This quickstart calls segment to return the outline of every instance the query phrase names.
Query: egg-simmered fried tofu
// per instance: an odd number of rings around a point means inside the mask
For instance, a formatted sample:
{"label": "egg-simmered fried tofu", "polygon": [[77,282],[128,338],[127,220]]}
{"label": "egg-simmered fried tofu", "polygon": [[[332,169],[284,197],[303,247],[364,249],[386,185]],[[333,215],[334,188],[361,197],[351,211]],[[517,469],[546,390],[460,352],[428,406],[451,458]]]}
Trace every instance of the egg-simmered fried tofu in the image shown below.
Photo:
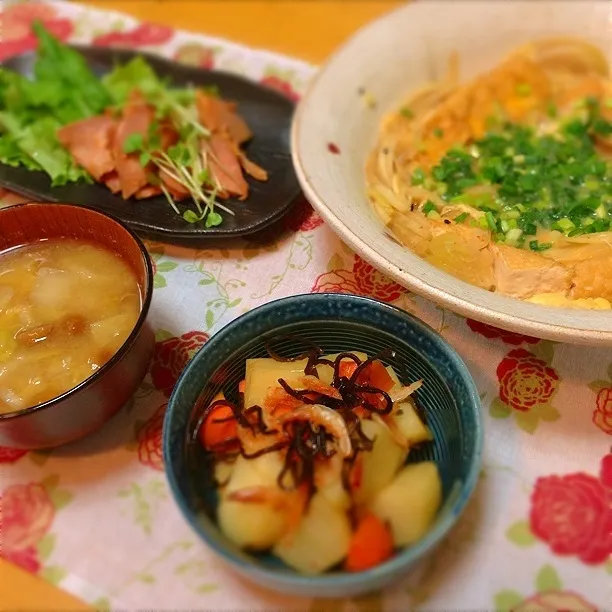
{"label": "egg-simmered fried tofu", "polygon": [[478,243],[475,239],[466,240],[460,233],[450,231],[433,236],[429,244],[425,259],[437,267],[464,281],[491,291],[494,287],[494,259],[487,248],[479,248]]}
{"label": "egg-simmered fried tofu", "polygon": [[396,238],[426,260],[445,271],[462,280],[488,290],[494,290],[493,265],[493,258],[487,247],[490,241],[489,232],[465,225],[447,224],[440,220],[431,220],[418,211],[404,213],[394,213],[389,227]]}
{"label": "egg-simmered fried tofu", "polygon": [[612,256],[609,257],[585,260],[575,264],[570,293],[570,297],[575,299],[580,298],[600,297],[608,300],[612,300],[612,277],[609,272],[612,268]]}
{"label": "egg-simmered fried tofu", "polygon": [[553,261],[548,260],[537,253],[500,244],[490,245],[494,258],[494,269],[496,288],[497,292],[524,300],[536,294],[547,293],[561,293],[566,294],[570,288],[571,280],[571,272],[563,266]]}

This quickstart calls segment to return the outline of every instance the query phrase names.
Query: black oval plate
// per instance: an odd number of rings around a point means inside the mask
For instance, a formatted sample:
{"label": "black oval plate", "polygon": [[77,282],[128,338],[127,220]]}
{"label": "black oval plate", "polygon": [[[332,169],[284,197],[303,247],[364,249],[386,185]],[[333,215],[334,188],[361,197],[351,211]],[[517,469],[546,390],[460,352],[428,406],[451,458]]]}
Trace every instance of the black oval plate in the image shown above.
{"label": "black oval plate", "polygon": [[[259,182],[248,177],[249,197],[243,201],[232,199],[222,202],[236,213],[232,216],[222,211],[223,223],[216,227],[206,228],[203,222],[191,224],[175,213],[163,196],[141,200],[124,200],[110,191],[105,186],[75,183],[61,187],[51,187],[49,176],[44,173],[0,164],[0,185],[32,199],[85,205],[115,215],[135,231],[152,237],[185,239],[209,237],[235,237],[257,232],[280,218],[290,207],[300,190],[293,168],[290,151],[290,129],[294,106],[292,102],[280,94],[244,78],[223,72],[209,71],[167,60],[158,56],[130,50],[74,46],[86,59],[92,69],[101,76],[110,71],[118,63],[124,64],[139,55],[144,56],[159,76],[169,78],[174,85],[217,86],[222,97],[238,103],[238,110],[255,135],[246,148],[248,157],[268,171],[268,182]],[[27,76],[32,75],[35,53],[27,53],[8,60],[1,65]],[[182,212],[190,204],[179,205]]]}

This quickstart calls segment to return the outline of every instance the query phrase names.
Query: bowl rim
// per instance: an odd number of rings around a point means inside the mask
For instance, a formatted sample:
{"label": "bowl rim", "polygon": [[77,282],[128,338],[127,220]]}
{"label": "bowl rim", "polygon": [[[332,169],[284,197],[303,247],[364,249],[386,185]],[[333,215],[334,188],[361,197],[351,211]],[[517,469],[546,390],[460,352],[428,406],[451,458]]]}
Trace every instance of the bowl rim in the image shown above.
{"label": "bowl rim", "polygon": [[[295,171],[305,196],[337,236],[376,268],[386,274],[401,285],[428,299],[465,317],[521,334],[531,335],[538,338],[575,344],[607,346],[612,345],[612,329],[599,329],[587,326],[585,322],[599,311],[558,308],[529,303],[481,289],[483,296],[507,302],[493,305],[486,305],[464,297],[458,291],[456,296],[448,291],[445,283],[431,283],[404,270],[395,262],[381,254],[367,240],[351,230],[334,211],[333,203],[327,203],[321,195],[311,176],[311,169],[303,158],[302,144],[304,128],[304,116],[323,77],[344,54],[360,46],[360,41],[366,33],[383,27],[386,22],[396,19],[399,14],[410,14],[428,3],[413,1],[391,10],[370,21],[357,30],[330,55],[310,81],[295,111],[291,128],[291,148]],[[528,315],[517,315],[512,312],[511,304],[518,300],[523,307],[535,313],[549,312],[548,321],[531,319]],[[406,249],[414,263],[441,272],[437,268]],[[570,314],[577,319],[576,323],[557,322],[555,314]],[[445,277],[459,282],[472,289],[475,287],[444,272]],[[548,4],[564,4],[558,0],[548,0]]]}
{"label": "bowl rim", "polygon": [[[394,305],[373,298],[351,294],[329,293],[294,294],[265,303],[234,319],[209,339],[192,358],[179,377],[169,400],[163,426],[162,445],[165,473],[173,498],[184,518],[202,541],[215,553],[242,575],[247,575],[252,579],[272,580],[290,587],[299,588],[325,587],[354,588],[366,581],[378,581],[404,572],[418,560],[434,550],[447,535],[463,513],[478,484],[482,463],[484,436],[484,420],[481,400],[475,382],[464,361],[448,341],[424,321]],[[469,406],[475,418],[474,445],[470,448],[471,458],[467,474],[459,481],[458,494],[451,487],[446,500],[452,499],[452,503],[437,523],[423,538],[413,545],[402,549],[390,559],[379,566],[360,572],[341,572],[311,576],[297,573],[286,573],[273,569],[263,568],[255,563],[236,557],[223,542],[217,543],[201,527],[196,515],[190,511],[180,489],[179,481],[171,467],[170,454],[170,422],[179,410],[178,402],[179,390],[190,376],[198,361],[220,344],[245,322],[258,318],[262,314],[270,313],[298,299],[315,303],[330,299],[340,302],[361,302],[375,309],[383,309],[413,326],[422,334],[428,336],[449,358],[469,392]],[[204,522],[225,538],[218,525],[212,518],[206,516]],[[375,329],[376,323],[367,323]]]}
{"label": "bowl rim", "polygon": [[84,209],[90,213],[103,217],[121,227],[129,236],[138,248],[145,266],[145,287],[140,287],[142,295],[142,302],[138,318],[126,340],[108,361],[100,368],[80,383],[58,396],[39,404],[15,411],[0,414],[0,422],[23,418],[36,412],[51,408],[85,389],[94,383],[124,357],[134,343],[146,321],[152,300],[153,290],[153,270],[149,255],[141,239],[121,221],[113,215],[98,210],[91,207],[59,202],[52,202],[28,201],[0,209],[0,217],[4,212],[19,208],[53,206],[63,207],[69,209]]}

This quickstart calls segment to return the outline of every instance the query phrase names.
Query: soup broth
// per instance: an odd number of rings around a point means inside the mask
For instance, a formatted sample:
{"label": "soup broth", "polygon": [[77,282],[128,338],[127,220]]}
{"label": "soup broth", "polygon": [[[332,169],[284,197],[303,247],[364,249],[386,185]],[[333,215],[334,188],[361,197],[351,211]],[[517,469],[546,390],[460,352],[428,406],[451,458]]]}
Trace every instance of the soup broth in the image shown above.
{"label": "soup broth", "polygon": [[58,396],[81,383],[107,362],[123,344],[135,326],[141,307],[141,295],[136,277],[127,264],[119,257],[99,246],[79,241],[62,240],[44,242],[11,250],[0,255],[0,414],[34,406]]}

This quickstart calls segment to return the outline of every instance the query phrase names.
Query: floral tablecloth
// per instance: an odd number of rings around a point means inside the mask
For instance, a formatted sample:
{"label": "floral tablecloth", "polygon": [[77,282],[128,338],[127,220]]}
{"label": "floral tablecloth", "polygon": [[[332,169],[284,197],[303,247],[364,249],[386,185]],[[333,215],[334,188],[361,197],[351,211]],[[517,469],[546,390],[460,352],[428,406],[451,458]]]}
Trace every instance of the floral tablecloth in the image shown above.
{"label": "floral tablecloth", "polygon": [[[156,271],[151,321],[158,333],[151,371],[131,403],[100,432],[79,443],[53,452],[26,452],[0,448],[0,555],[102,609],[370,612],[413,609],[446,610],[612,610],[612,351],[560,345],[503,331],[453,315],[405,291],[346,248],[304,201],[280,224],[257,238],[211,250],[188,250],[157,243],[147,243]],[[196,538],[175,507],[164,480],[160,445],[161,427],[167,400],[179,373],[193,353],[227,322],[267,300],[292,294],[324,291],[348,292],[372,296],[398,304],[438,329],[465,359],[481,392],[486,430],[483,474],[471,504],[443,547],[406,580],[385,592],[350,601],[302,600],[276,596],[244,582],[225,569]],[[5,4],[0,23],[0,59],[33,48],[29,25],[36,16],[61,39],[105,45],[121,44],[151,50],[184,62],[242,73],[296,99],[315,69],[301,62],[219,40],[138,22],[118,14],[101,12],[62,2],[36,3]],[[0,205],[9,205],[18,198],[3,191]]]}

